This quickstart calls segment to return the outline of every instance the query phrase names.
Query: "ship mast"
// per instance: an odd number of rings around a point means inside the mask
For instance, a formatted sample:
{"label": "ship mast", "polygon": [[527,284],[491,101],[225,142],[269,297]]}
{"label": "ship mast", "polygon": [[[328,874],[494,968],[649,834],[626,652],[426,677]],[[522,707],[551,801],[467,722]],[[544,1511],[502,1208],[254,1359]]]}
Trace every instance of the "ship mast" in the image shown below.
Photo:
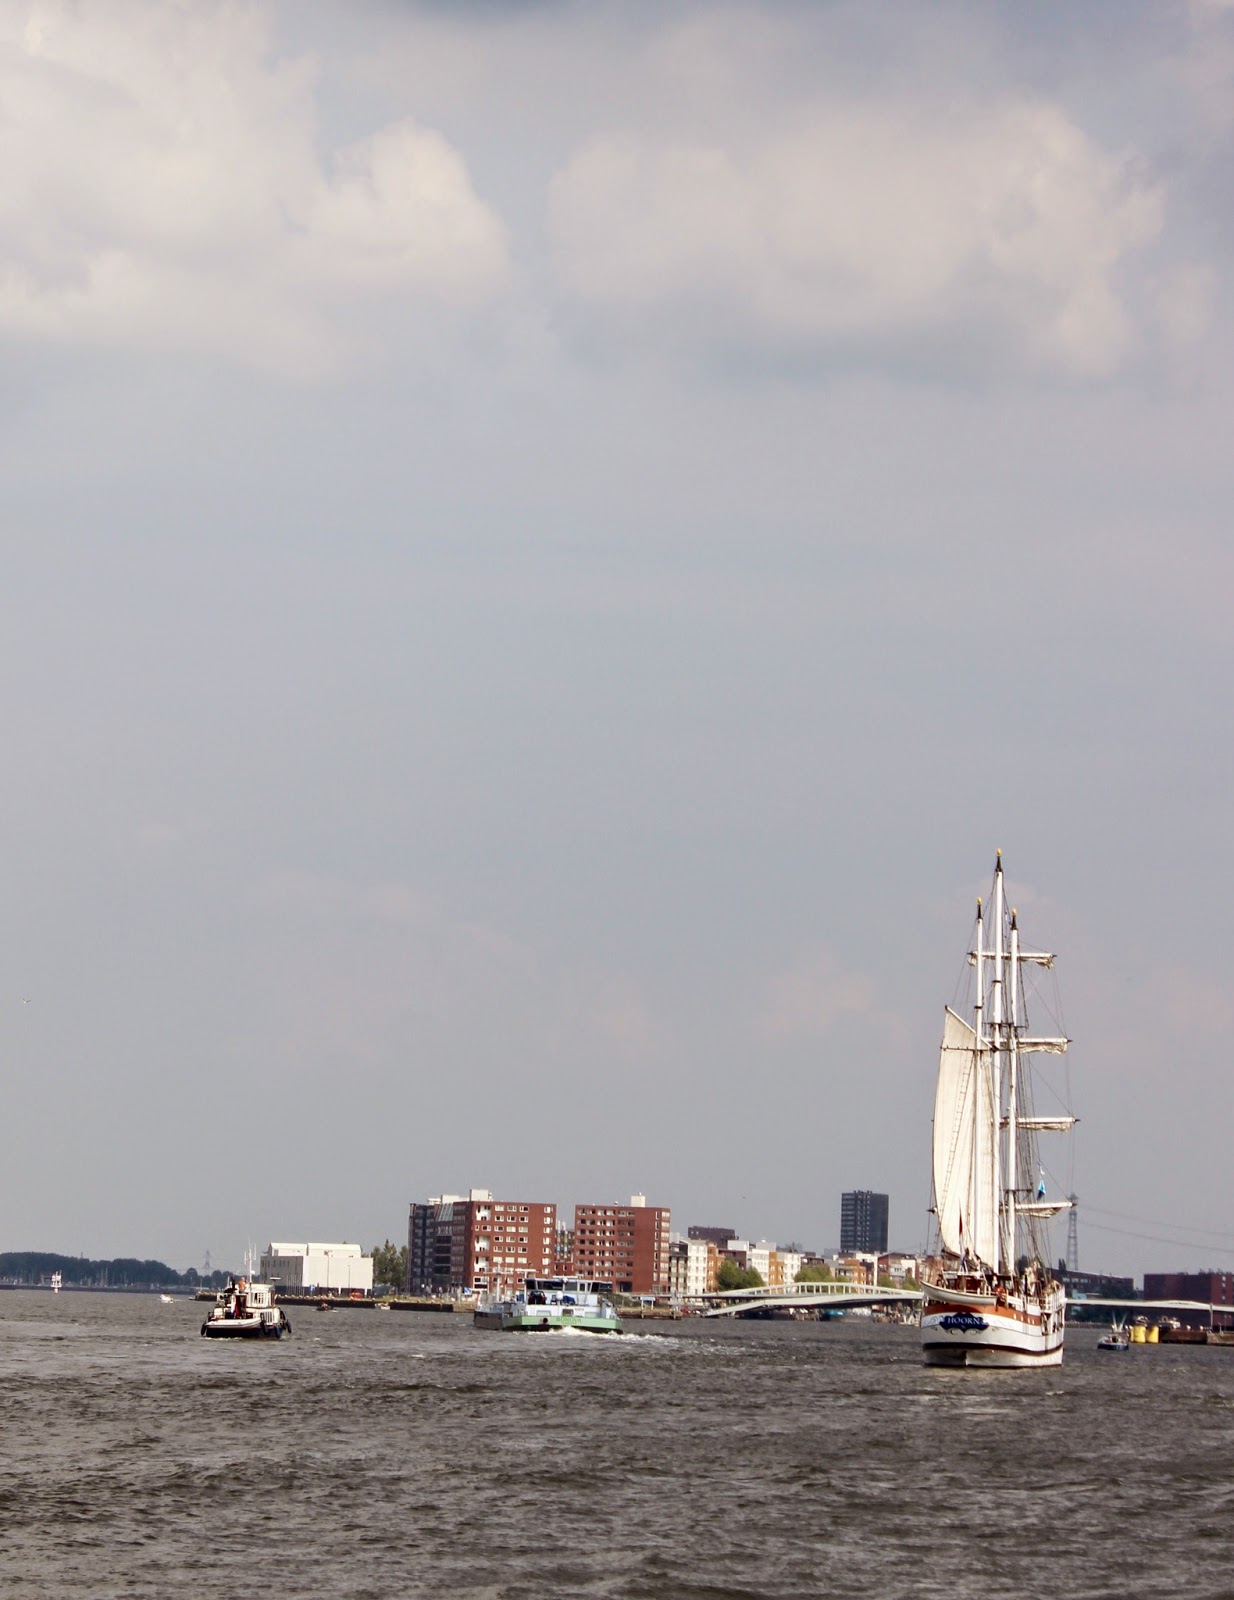
{"label": "ship mast", "polygon": [[1016,912],[1012,910],[1010,929],[1010,1023],[1007,1040],[1008,1050],[1007,1180],[1004,1210],[1004,1257],[1007,1269],[1013,1276],[1016,1270],[1016,1213],[1018,1178],[1018,1064],[1019,1018],[1019,938]]}
{"label": "ship mast", "polygon": [[[1000,1130],[1002,1095],[1002,1056],[1007,1048],[1003,986],[1005,958],[1004,941],[1004,892],[1001,849],[997,853],[994,882],[995,920],[994,976],[991,986],[991,1000],[993,1043],[991,1096],[993,1125],[990,1140],[994,1172],[993,1193],[1000,1195],[999,1167],[1000,1163]],[[1000,1225],[1000,1273],[1010,1275],[1006,1254],[1004,1233]]]}
{"label": "ship mast", "polygon": [[979,896],[977,903],[975,957],[976,979],[976,995],[974,1011],[975,1044],[979,1052],[985,1049],[986,1043],[983,1031],[984,1000],[983,981],[983,918],[982,901]]}
{"label": "ship mast", "polygon": [[[976,1049],[975,1066],[979,1074],[982,1069],[985,1041],[983,1030],[984,1004],[983,970],[984,960],[984,939],[982,901],[978,897],[975,951],[976,979],[976,996],[974,1017]],[[981,1098],[978,1094],[974,1099],[974,1149],[979,1147],[977,1123],[981,1116]],[[976,1209],[976,1199],[974,1195],[974,1212]],[[970,1177],[970,1192],[972,1186]]]}

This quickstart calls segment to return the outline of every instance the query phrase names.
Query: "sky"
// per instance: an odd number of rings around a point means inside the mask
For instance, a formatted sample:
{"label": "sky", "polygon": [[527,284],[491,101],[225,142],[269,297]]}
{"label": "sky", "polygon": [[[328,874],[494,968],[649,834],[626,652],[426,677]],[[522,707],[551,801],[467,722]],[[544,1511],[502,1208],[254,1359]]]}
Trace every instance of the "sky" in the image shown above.
{"label": "sky", "polygon": [[1233,1266],[1234,1013],[1225,900],[1232,884],[1234,5],[1210,0],[1027,8],[1013,3],[330,3],[0,0],[0,1125],[0,1247],[238,1264],[247,1240],[405,1238],[408,1202],[473,1187],[562,1207],[644,1194],[686,1224],[834,1248],[843,1189],[888,1191],[893,1246],[925,1243],[936,1047],[998,847],[1027,942],[1054,950],[1076,1135],[1044,1153],[1051,1191],[1078,1193],[1079,1266],[1114,1272]]}

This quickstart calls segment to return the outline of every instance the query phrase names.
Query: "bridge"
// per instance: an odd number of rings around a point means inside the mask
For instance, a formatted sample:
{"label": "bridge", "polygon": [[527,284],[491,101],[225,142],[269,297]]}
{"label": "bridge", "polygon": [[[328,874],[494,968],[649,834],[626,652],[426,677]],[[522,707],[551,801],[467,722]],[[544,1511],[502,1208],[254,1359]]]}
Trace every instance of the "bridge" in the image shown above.
{"label": "bridge", "polygon": [[922,1299],[921,1290],[885,1287],[874,1288],[845,1282],[828,1281],[796,1283],[790,1285],[715,1291],[706,1294],[707,1309],[703,1314],[709,1317],[731,1317],[761,1309],[780,1308],[838,1311],[860,1307],[888,1306],[905,1302],[916,1304]]}
{"label": "bridge", "polygon": [[[732,1317],[762,1309],[781,1308],[839,1311],[862,1307],[889,1306],[905,1303],[921,1303],[921,1290],[886,1287],[873,1288],[844,1282],[828,1281],[709,1292],[704,1298],[708,1306],[703,1315],[710,1317]],[[1075,1295],[1067,1298],[1069,1308],[1125,1310],[1136,1314],[1187,1311],[1208,1313],[1211,1321],[1214,1314],[1230,1315],[1234,1310],[1230,1305],[1178,1299],[1152,1301]]]}
{"label": "bridge", "polygon": [[1155,1311],[1174,1313],[1183,1311],[1208,1313],[1211,1321],[1214,1314],[1234,1315],[1234,1305],[1181,1299],[1147,1300],[1119,1299],[1080,1295],[1068,1296],[1067,1306],[1076,1310],[1097,1308],[1133,1311],[1140,1314]]}

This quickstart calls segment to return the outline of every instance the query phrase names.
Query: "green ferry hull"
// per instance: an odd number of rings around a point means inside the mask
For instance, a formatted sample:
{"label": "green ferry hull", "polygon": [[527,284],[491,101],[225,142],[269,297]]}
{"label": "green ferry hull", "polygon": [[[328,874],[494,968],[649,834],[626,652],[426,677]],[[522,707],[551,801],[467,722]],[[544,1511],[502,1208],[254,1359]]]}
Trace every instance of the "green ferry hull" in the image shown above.
{"label": "green ferry hull", "polygon": [[571,1314],[569,1308],[545,1307],[528,1307],[526,1311],[503,1313],[500,1323],[502,1331],[548,1332],[565,1329],[600,1334],[621,1334],[623,1330],[619,1319],[579,1311]]}

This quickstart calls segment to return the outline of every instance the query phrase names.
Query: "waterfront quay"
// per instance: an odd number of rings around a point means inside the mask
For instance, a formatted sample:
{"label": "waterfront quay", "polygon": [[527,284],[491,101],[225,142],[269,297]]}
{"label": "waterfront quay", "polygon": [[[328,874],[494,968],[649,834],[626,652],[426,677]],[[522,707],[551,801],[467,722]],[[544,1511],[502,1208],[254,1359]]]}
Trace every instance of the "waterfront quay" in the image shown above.
{"label": "waterfront quay", "polygon": [[[367,1295],[354,1297],[349,1294],[286,1292],[276,1290],[275,1299],[278,1304],[336,1309],[375,1310],[383,1307],[393,1310],[452,1313],[474,1311],[475,1300],[446,1300],[427,1297],[401,1297],[377,1298]],[[218,1295],[212,1290],[198,1290],[194,1298],[198,1301],[213,1302]]]}

